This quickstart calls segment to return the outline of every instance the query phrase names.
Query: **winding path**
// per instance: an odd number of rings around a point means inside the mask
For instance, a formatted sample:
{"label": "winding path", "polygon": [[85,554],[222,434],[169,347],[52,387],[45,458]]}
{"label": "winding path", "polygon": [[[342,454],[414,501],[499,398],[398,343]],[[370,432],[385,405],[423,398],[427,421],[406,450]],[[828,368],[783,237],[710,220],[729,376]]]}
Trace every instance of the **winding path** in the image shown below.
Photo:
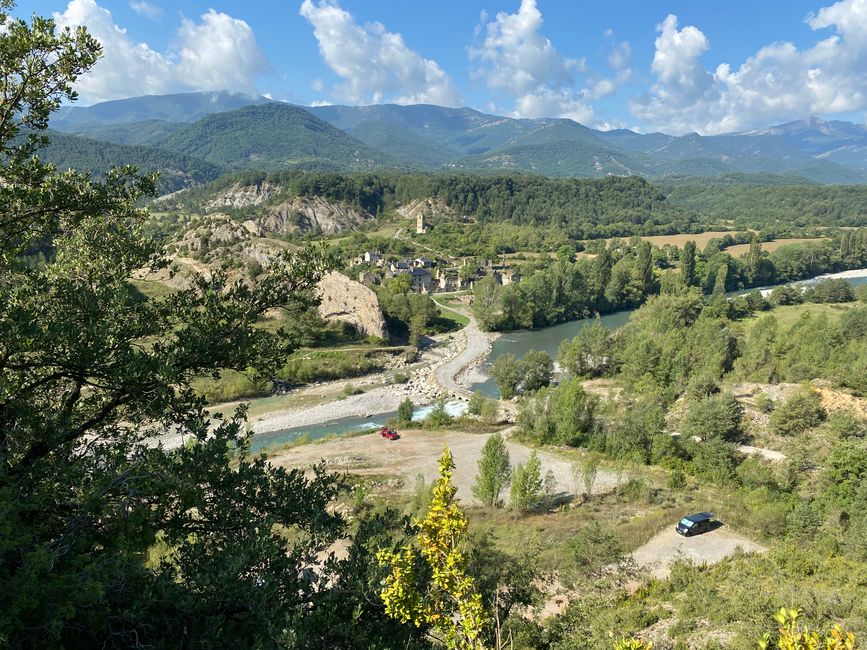
{"label": "winding path", "polygon": [[463,350],[433,370],[431,377],[441,389],[450,393],[459,398],[469,399],[473,393],[457,381],[455,376],[489,351],[489,339],[479,328],[476,320],[470,312],[449,307],[447,308],[468,318],[469,322],[460,332],[465,338],[465,344]]}

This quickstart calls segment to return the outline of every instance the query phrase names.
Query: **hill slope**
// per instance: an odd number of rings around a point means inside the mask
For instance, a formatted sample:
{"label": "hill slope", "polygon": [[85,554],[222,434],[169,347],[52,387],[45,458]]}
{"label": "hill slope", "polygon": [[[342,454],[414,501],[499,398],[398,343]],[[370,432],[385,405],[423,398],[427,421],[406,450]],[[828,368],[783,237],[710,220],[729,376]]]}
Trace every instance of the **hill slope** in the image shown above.
{"label": "hill slope", "polygon": [[51,118],[51,128],[66,132],[78,132],[89,127],[132,123],[156,120],[172,122],[191,122],[210,114],[234,110],[251,105],[266,103],[271,101],[263,97],[252,97],[247,95],[225,91],[214,91],[145,96],[102,102],[88,107],[76,106],[61,107]]}
{"label": "hill slope", "polygon": [[56,164],[60,171],[71,168],[83,171],[90,171],[98,175],[113,167],[128,165],[136,166],[140,172],[161,172],[158,188],[162,194],[210,181],[218,177],[223,171],[220,167],[192,156],[151,147],[114,144],[48,130],[49,144],[39,152],[40,159]]}
{"label": "hill slope", "polygon": [[211,114],[191,124],[186,125],[153,142],[156,147],[200,158],[214,164],[230,169],[254,168],[268,170],[291,168],[358,170],[392,166],[392,162],[388,157],[299,107],[280,103],[270,103],[256,106],[248,106],[234,111]]}

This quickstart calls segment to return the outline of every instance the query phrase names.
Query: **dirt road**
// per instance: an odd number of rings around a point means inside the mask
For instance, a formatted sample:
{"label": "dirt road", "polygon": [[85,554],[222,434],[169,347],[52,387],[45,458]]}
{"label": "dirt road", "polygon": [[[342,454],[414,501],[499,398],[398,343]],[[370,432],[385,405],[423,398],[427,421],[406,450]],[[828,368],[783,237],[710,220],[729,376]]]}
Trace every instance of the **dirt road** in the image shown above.
{"label": "dirt road", "polygon": [[455,379],[459,373],[479,359],[487,354],[490,348],[490,338],[479,329],[477,322],[470,312],[449,307],[455,311],[469,318],[469,322],[461,331],[461,335],[464,336],[465,345],[462,351],[435,369],[432,377],[442,389],[460,397],[468,398],[473,394]]}
{"label": "dirt road", "polygon": [[674,520],[669,527],[658,534],[644,545],[633,552],[632,557],[639,566],[649,569],[652,575],[662,579],[669,575],[671,563],[680,558],[684,558],[699,564],[713,564],[734,553],[738,547],[747,552],[765,552],[766,548],[733,532],[724,526],[703,534],[686,538],[676,533],[674,529]]}
{"label": "dirt road", "polygon": [[[438,471],[437,462],[444,446],[448,446],[454,456],[456,468],[454,479],[460,499],[469,503],[477,503],[471,492],[483,446],[490,434],[477,434],[407,430],[401,432],[401,440],[388,442],[376,434],[334,440],[326,443],[305,445],[282,452],[272,458],[271,463],[288,467],[306,467],[324,459],[330,467],[360,474],[387,474],[404,477],[404,488],[411,491],[419,474],[429,483],[435,479]],[[543,475],[550,470],[554,475],[557,495],[566,498],[576,492],[571,463],[555,454],[539,451]],[[527,461],[533,450],[510,439],[507,444],[513,466]],[[600,468],[593,492],[596,494],[609,491],[616,486],[616,475]]]}

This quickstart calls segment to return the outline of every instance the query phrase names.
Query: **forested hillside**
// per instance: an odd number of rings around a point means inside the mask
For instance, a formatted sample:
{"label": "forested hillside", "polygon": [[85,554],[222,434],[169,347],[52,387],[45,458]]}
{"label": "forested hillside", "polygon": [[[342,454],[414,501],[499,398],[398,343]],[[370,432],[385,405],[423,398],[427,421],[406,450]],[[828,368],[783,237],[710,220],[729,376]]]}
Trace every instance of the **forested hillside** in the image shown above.
{"label": "forested hillside", "polygon": [[714,221],[730,220],[738,227],[761,227],[771,224],[805,226],[815,225],[860,227],[867,222],[867,185],[839,186],[823,186],[812,184],[761,184],[762,177],[755,181],[749,177],[738,176],[730,182],[702,181],[691,179],[680,179],[676,181],[660,181],[658,185],[672,203],[703,215]]}
{"label": "forested hillside", "polygon": [[505,221],[517,225],[551,226],[560,228],[572,239],[618,236],[684,233],[716,229],[755,229],[783,235],[804,227],[862,226],[867,218],[867,191],[864,186],[820,186],[798,179],[768,175],[754,177],[747,175],[724,176],[717,182],[702,182],[687,178],[651,183],[637,176],[600,179],[563,179],[529,175],[485,176],[470,174],[390,173],[343,174],[312,172],[245,172],[225,176],[203,187],[189,189],[162,205],[197,212],[213,197],[233,186],[252,187],[265,183],[280,187],[280,197],[293,196],[320,197],[349,204],[376,216],[420,198],[438,198],[459,216],[465,216],[482,223]]}
{"label": "forested hillside", "polygon": [[197,157],[147,146],[108,143],[87,138],[68,135],[55,131],[48,131],[49,145],[38,152],[43,161],[55,163],[60,170],[73,169],[95,172],[98,176],[115,166],[133,165],[142,173],[160,172],[158,186],[160,193],[166,193],[194,185],[199,185],[217,178],[222,172],[220,167]]}
{"label": "forested hillside", "polygon": [[197,157],[229,169],[255,168],[268,170],[301,167],[342,170],[348,171],[391,166],[389,158],[299,107],[281,103],[270,103],[257,106],[250,106],[229,112],[211,114],[191,124],[180,128],[155,141],[154,145],[167,150]]}
{"label": "forested hillside", "polygon": [[612,177],[604,179],[560,179],[537,176],[486,176],[454,174],[413,174],[383,173],[348,175],[325,173],[286,172],[270,174],[248,172],[223,178],[206,186],[189,190],[160,205],[199,212],[209,198],[234,185],[249,186],[268,183],[280,186],[281,196],[317,196],[346,203],[375,215],[394,209],[415,199],[437,198],[461,217],[466,217],[481,223],[504,221],[518,225],[551,226],[563,229],[569,236],[578,239],[596,236],[688,232],[696,223],[687,210],[672,207],[663,195],[648,182],[638,177]]}

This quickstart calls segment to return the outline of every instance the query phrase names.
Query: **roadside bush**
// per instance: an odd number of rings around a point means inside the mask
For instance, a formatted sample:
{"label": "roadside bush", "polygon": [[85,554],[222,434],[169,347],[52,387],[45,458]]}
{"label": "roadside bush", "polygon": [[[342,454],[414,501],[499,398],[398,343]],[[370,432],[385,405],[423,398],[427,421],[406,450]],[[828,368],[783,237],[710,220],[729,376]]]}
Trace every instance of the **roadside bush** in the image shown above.
{"label": "roadside bush", "polygon": [[478,471],[472,489],[473,494],[484,505],[488,507],[500,506],[500,494],[508,484],[511,476],[511,467],[509,453],[502,435],[495,433],[488,438],[482,450],[482,455],[478,462]]}
{"label": "roadside bush", "polygon": [[819,395],[810,388],[802,388],[777,407],[770,416],[770,423],[771,429],[775,434],[786,436],[796,435],[816,426],[826,419],[827,414],[821,403]]}
{"label": "roadside bush", "polygon": [[365,392],[351,383],[346,383],[341,392],[343,398],[351,396],[362,394]]}
{"label": "roadside bush", "polygon": [[541,472],[541,463],[536,452],[534,450],[526,464],[518,464],[512,473],[510,495],[510,507],[519,514],[524,514],[536,510],[542,505],[545,496],[543,479]]}

